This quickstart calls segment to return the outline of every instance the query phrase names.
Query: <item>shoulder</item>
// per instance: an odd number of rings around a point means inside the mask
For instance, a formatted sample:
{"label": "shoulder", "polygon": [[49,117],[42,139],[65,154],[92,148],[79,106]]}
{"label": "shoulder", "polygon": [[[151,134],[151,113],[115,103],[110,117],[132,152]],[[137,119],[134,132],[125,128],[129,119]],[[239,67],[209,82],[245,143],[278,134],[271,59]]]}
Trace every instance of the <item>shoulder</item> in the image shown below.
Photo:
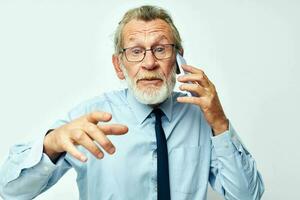
{"label": "shoulder", "polygon": [[69,113],[69,117],[72,119],[76,118],[85,114],[89,113],[93,111],[108,111],[108,108],[111,107],[126,105],[127,104],[126,97],[126,90],[116,90],[112,91],[106,92],[100,95],[93,97],[82,102],[71,109]]}

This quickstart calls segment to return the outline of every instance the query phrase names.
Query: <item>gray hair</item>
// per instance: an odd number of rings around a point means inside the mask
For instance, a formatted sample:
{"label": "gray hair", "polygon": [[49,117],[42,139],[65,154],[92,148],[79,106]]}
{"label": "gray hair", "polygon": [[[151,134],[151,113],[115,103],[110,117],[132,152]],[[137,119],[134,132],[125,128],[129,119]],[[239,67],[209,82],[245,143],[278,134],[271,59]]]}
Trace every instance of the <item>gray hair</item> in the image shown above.
{"label": "gray hair", "polygon": [[128,22],[134,19],[138,20],[142,20],[148,22],[156,19],[160,19],[164,21],[170,25],[168,26],[170,26],[176,49],[181,49],[182,47],[182,43],[180,35],[171,17],[166,10],[156,6],[145,5],[143,6],[131,9],[125,13],[122,19],[119,23],[114,36],[114,42],[115,54],[119,54],[122,50],[123,46],[123,39],[122,35],[124,27]]}

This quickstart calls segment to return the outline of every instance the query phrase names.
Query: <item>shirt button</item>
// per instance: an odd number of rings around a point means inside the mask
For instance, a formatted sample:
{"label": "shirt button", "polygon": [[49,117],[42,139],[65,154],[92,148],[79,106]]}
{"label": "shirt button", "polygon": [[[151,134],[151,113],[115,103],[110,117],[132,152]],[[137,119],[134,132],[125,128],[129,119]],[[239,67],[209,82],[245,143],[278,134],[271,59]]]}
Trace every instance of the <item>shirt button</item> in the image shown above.
{"label": "shirt button", "polygon": [[48,172],[49,170],[49,169],[46,165],[44,168],[44,171]]}
{"label": "shirt button", "polygon": [[151,181],[154,182],[152,183],[156,185],[157,183],[157,179],[158,178],[154,177],[152,179],[151,177]]}
{"label": "shirt button", "polygon": [[155,192],[157,192],[157,186],[155,186],[154,189]]}

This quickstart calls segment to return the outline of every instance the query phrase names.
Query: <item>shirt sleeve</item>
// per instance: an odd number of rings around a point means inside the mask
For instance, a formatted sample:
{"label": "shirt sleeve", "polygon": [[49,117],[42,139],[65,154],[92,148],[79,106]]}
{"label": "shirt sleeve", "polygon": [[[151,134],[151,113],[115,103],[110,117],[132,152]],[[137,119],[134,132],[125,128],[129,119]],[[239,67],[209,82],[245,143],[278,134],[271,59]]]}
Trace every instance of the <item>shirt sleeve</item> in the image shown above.
{"label": "shirt sleeve", "polygon": [[210,183],[214,190],[215,190],[221,194],[227,199],[234,200],[241,200],[239,199],[247,200],[260,199],[264,191],[264,185],[260,174],[257,169],[256,164],[254,159],[249,152],[242,143],[232,126],[229,122],[229,129],[220,135],[211,137],[212,142],[211,163],[210,178],[209,179]]}
{"label": "shirt sleeve", "polygon": [[64,156],[60,157],[56,164],[53,164],[49,157],[43,153],[43,136],[35,141],[23,144],[14,145],[10,150],[8,157],[0,169],[0,194],[3,199],[31,199],[35,197],[56,183],[59,179],[71,166],[64,160]]}
{"label": "shirt sleeve", "polygon": [[[35,140],[27,143],[14,145],[10,149],[9,154],[7,158],[0,168],[0,196],[4,199],[16,199],[25,200],[32,199],[49,188],[57,182],[71,167],[69,163],[64,159],[65,157],[63,154],[54,165],[49,157],[43,152],[43,146],[44,134],[43,134]],[[60,126],[66,122],[62,120],[58,120],[55,124],[51,126],[51,129]]]}
{"label": "shirt sleeve", "polygon": [[[41,134],[39,138],[34,141],[28,143],[15,145],[11,148],[7,159],[0,167],[0,196],[4,199],[16,199],[25,200],[32,199],[48,189],[53,185],[72,167],[63,154],[54,165],[50,159],[43,151],[43,143],[45,134]],[[81,116],[89,112],[89,102],[83,102],[72,109],[61,119],[56,121],[49,129],[54,129],[68,123],[72,120]]]}

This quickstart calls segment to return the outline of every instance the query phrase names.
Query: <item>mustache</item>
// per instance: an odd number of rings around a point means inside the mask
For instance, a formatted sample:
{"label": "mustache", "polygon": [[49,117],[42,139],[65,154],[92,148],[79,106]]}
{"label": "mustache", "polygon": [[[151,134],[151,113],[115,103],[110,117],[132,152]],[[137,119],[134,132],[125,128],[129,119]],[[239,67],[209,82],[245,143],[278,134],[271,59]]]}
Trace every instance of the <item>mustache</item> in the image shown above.
{"label": "mustache", "polygon": [[137,74],[136,79],[135,77],[136,81],[144,79],[160,79],[164,80],[165,78],[163,75],[157,72],[142,72],[144,73]]}

